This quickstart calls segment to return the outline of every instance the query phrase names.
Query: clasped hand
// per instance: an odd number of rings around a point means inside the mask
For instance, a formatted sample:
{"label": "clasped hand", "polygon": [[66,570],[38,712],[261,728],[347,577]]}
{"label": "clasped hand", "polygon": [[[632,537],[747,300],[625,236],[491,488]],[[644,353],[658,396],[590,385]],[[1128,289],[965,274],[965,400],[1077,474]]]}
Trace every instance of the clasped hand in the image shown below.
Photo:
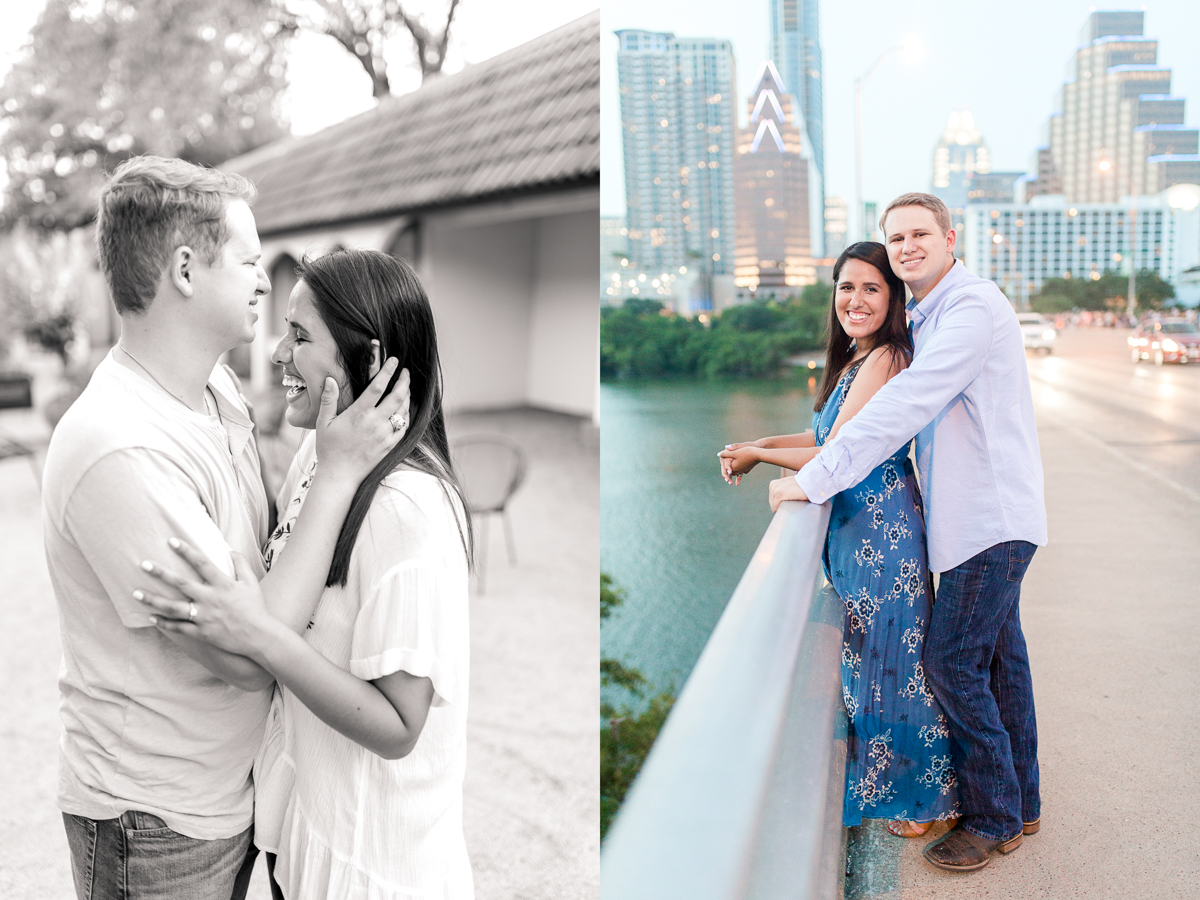
{"label": "clasped hand", "polygon": [[149,608],[151,623],[161,631],[177,633],[202,640],[230,653],[255,658],[259,643],[271,624],[271,617],[264,600],[256,573],[245,558],[235,551],[231,553],[236,578],[230,578],[200,552],[175,537],[167,542],[192,570],[193,576],[179,576],[166,571],[152,561],[144,561],[141,568],[167,587],[171,596],[137,590],[133,591],[133,597]]}
{"label": "clasped hand", "polygon": [[392,416],[408,423],[410,374],[407,369],[402,370],[394,387],[385,395],[388,384],[398,365],[398,360],[390,356],[358,398],[339,413],[338,409],[339,387],[332,377],[326,378],[320,401],[320,408],[316,423],[316,451],[324,478],[343,478],[357,486],[403,438],[408,428],[394,427]]}
{"label": "clasped hand", "polygon": [[759,447],[758,442],[741,442],[727,445],[725,449],[718,453],[722,476],[727,483],[735,486],[740,485],[741,477],[751,471],[760,461],[756,452]]}

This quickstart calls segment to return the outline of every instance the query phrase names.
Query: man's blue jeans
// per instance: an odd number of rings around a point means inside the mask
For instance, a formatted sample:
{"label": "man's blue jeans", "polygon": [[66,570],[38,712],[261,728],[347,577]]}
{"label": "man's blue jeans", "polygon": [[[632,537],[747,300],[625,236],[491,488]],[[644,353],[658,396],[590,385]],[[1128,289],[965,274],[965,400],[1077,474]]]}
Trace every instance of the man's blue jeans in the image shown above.
{"label": "man's blue jeans", "polygon": [[995,545],[941,576],[922,658],[926,681],[948,717],[953,765],[956,771],[962,812],[962,828],[990,840],[1008,840],[1021,832],[1022,823],[1040,817],[1040,803],[1036,724],[1029,661],[1019,617],[1020,584],[1037,546],[1026,541],[1011,541]]}
{"label": "man's blue jeans", "polygon": [[79,900],[245,900],[257,851],[252,842],[253,826],[235,837],[221,840],[197,840],[172,831],[160,818],[144,812],[131,810],[114,819],[95,820],[63,813],[71,855],[75,887]]}

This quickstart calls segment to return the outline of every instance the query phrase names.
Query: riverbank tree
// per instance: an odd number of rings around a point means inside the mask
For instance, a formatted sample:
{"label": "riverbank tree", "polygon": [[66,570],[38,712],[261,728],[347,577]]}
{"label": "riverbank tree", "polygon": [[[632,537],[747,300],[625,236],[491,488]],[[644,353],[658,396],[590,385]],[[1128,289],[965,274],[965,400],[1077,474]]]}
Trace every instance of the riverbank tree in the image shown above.
{"label": "riverbank tree", "polygon": [[818,283],[807,287],[798,295],[785,301],[768,300],[730,307],[706,323],[675,314],[656,301],[630,297],[623,306],[603,308],[601,322],[601,372],[604,379],[681,377],[702,378],[727,377],[772,377],[778,374],[788,356],[823,347],[832,286]]}
{"label": "riverbank tree", "polygon": [[[601,702],[601,839],[605,836],[675,701],[674,689],[665,689],[653,695],[644,709],[634,710],[628,702],[617,705]],[[650,687],[644,676],[636,669],[610,658],[602,658],[600,663],[602,685],[619,687],[628,692],[631,701],[644,699]],[[600,573],[600,614],[603,621],[625,600],[625,592],[616,585],[607,573]]]}

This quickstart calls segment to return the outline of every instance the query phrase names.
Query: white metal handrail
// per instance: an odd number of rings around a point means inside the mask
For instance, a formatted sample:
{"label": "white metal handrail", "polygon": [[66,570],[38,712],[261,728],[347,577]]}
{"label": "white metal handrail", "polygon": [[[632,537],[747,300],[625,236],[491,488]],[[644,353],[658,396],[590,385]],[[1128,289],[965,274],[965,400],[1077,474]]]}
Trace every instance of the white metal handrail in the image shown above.
{"label": "white metal handrail", "polygon": [[826,584],[820,562],[830,513],[827,506],[788,502],[776,514],[679,697],[604,843],[601,866],[602,900],[732,900],[736,898],[832,898],[837,891],[842,864],[842,805],[845,759],[845,721],[839,677],[843,615],[840,602]]}

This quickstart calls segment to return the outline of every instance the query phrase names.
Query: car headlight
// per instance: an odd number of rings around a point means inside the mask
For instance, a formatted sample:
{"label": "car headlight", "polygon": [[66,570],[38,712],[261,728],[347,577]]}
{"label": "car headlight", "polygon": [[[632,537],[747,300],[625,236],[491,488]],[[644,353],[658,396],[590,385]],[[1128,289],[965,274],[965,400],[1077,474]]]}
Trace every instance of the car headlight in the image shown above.
{"label": "car headlight", "polygon": [[1055,339],[1056,335],[1056,331],[1053,329],[1048,329],[1042,332],[1041,337],[1044,340],[1051,340]]}
{"label": "car headlight", "polygon": [[1179,345],[1173,340],[1168,338],[1163,340],[1162,345],[1162,349],[1168,352],[1175,352],[1179,349]]}

